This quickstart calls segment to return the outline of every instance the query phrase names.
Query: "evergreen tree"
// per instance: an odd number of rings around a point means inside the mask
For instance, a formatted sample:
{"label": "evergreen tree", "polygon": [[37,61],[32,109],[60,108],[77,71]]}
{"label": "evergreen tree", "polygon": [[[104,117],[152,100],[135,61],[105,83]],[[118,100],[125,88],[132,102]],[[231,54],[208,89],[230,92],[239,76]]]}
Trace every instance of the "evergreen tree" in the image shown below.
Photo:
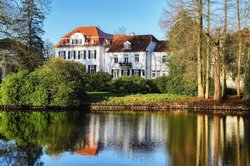
{"label": "evergreen tree", "polygon": [[17,24],[18,40],[22,42],[25,46],[22,50],[21,57],[20,59],[23,66],[23,68],[30,70],[34,69],[37,66],[43,61],[43,41],[41,37],[44,33],[43,29],[43,22],[45,18],[44,14],[37,6],[36,2],[33,0],[22,0],[22,5],[20,13],[20,17],[17,22]]}

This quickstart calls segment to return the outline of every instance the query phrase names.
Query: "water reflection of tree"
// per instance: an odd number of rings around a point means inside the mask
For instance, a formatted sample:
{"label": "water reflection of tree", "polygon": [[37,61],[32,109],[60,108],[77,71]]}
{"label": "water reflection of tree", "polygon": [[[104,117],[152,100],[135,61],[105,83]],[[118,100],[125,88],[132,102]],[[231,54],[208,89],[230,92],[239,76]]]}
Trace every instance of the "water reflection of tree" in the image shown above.
{"label": "water reflection of tree", "polygon": [[175,166],[184,165],[193,165],[196,161],[196,130],[197,121],[195,115],[184,113],[179,113],[178,112],[174,113],[168,114],[166,121],[166,129],[168,134],[167,147],[169,151],[169,155],[171,160],[171,165],[177,165]]}
{"label": "water reflection of tree", "polygon": [[1,144],[0,155],[1,153],[0,161],[1,165],[17,165],[15,166],[24,165],[30,166],[37,165],[43,165],[43,161],[42,163],[39,159],[42,154],[42,147],[38,145],[28,143],[24,145],[19,145],[18,147],[13,141],[11,144],[6,140],[1,140]]}
{"label": "water reflection of tree", "polygon": [[[0,134],[4,136],[8,140],[15,140],[16,142],[17,148],[26,149],[32,153],[32,147],[41,145],[46,147],[46,152],[50,155],[56,155],[63,152],[67,150],[72,152],[76,148],[78,139],[82,139],[81,132],[77,132],[82,125],[78,124],[82,122],[78,112],[68,112],[70,113],[62,112],[57,113],[49,112],[2,112],[0,116]],[[41,153],[33,153],[37,154],[41,155]]]}

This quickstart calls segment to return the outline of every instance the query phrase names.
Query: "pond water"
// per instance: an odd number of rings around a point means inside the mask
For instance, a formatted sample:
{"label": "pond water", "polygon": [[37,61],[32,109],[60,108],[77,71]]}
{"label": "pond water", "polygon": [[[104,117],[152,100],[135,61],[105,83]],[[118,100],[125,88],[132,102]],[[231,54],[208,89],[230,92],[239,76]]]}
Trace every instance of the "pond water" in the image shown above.
{"label": "pond water", "polygon": [[250,115],[238,116],[198,114],[183,112],[132,113],[86,113],[75,111],[73,112],[0,112],[0,166],[19,165],[71,166],[86,165],[122,165],[120,166],[133,165],[153,166],[162,165],[174,165],[179,166],[186,165],[190,166],[197,165],[250,165]]}

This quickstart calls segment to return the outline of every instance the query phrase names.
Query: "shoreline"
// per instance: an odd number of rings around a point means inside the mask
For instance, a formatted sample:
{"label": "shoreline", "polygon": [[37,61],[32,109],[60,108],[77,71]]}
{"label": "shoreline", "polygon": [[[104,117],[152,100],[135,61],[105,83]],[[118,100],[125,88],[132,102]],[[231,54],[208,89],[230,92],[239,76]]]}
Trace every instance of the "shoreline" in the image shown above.
{"label": "shoreline", "polygon": [[185,105],[177,104],[165,104],[161,105],[155,104],[151,104],[131,105],[119,104],[99,103],[92,103],[90,106],[90,110],[94,112],[99,112],[112,111],[116,112],[120,111],[124,112],[128,111],[137,112],[142,112],[147,111],[151,112],[166,111],[186,111],[193,112],[212,113],[214,114],[219,113],[224,113],[231,114],[229,113],[235,114],[235,113],[239,114],[246,113],[250,113],[250,108],[245,107],[241,106],[221,106],[217,105],[207,106],[199,106],[191,105],[183,104]]}
{"label": "shoreline", "polygon": [[[52,106],[29,106],[21,105],[23,106],[5,105],[0,105],[0,111],[42,111],[40,112],[48,111],[66,111],[70,112],[71,111],[92,112],[101,112],[110,111],[119,112],[117,111],[124,112],[148,112],[181,111],[185,111],[201,113],[222,114],[245,114],[250,113],[250,107],[246,105],[246,103],[240,98],[233,96],[226,99],[216,100],[211,99],[213,98],[207,99],[203,99],[195,97],[191,97],[185,98],[181,97],[173,100],[168,100],[168,98],[164,101],[161,100],[161,98],[154,101],[145,101],[140,99],[148,97],[142,96],[132,96],[113,97],[111,101],[105,101],[103,96],[100,100],[92,100],[87,101],[78,107]],[[151,96],[149,98],[150,99],[153,97]]]}

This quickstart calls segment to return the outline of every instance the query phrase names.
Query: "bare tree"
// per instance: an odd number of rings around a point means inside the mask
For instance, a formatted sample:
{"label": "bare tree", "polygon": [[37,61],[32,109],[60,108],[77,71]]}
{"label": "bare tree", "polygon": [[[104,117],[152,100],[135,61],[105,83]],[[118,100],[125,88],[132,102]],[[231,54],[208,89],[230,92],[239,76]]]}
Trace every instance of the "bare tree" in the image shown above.
{"label": "bare tree", "polygon": [[202,11],[203,5],[202,0],[197,0],[198,4],[198,9],[197,24],[198,28],[197,29],[198,33],[197,44],[198,42],[197,51],[197,65],[198,82],[198,97],[204,97],[204,89],[202,79],[202,42],[203,26],[203,22]]}
{"label": "bare tree", "polygon": [[220,75],[220,55],[219,57],[220,53],[220,29],[216,29],[216,35],[214,51],[214,99],[216,100],[221,98],[221,92]]}
{"label": "bare tree", "polygon": [[44,53],[44,58],[47,59],[54,56],[55,54],[54,44],[48,39],[46,39],[44,43],[44,51],[43,55]]}
{"label": "bare tree", "polygon": [[124,26],[120,27],[119,26],[117,30],[114,30],[114,34],[125,34],[126,32],[126,27]]}
{"label": "bare tree", "polygon": [[221,58],[222,66],[221,70],[222,84],[221,88],[222,92],[221,91],[221,95],[224,99],[226,96],[226,87],[227,89],[226,80],[226,66],[225,62],[226,50],[226,46],[227,30],[227,0],[224,0],[224,18],[223,35],[223,40],[222,49]]}
{"label": "bare tree", "polygon": [[[205,98],[208,99],[209,95],[209,85],[210,69],[210,56],[211,52],[210,47],[210,39],[211,38],[207,37],[207,44],[206,57],[207,55],[206,60],[206,78],[205,93]],[[207,3],[208,8],[207,15],[207,34],[211,35],[210,34],[210,7],[211,5],[210,0],[208,0]]]}
{"label": "bare tree", "polygon": [[237,16],[237,22],[238,30],[239,40],[238,49],[237,64],[237,79],[236,83],[237,91],[237,96],[240,97],[240,93],[242,92],[240,92],[241,86],[240,87],[241,79],[241,64],[242,52],[242,48],[241,33],[241,23],[240,8],[240,1],[238,0],[236,0],[236,4]]}

